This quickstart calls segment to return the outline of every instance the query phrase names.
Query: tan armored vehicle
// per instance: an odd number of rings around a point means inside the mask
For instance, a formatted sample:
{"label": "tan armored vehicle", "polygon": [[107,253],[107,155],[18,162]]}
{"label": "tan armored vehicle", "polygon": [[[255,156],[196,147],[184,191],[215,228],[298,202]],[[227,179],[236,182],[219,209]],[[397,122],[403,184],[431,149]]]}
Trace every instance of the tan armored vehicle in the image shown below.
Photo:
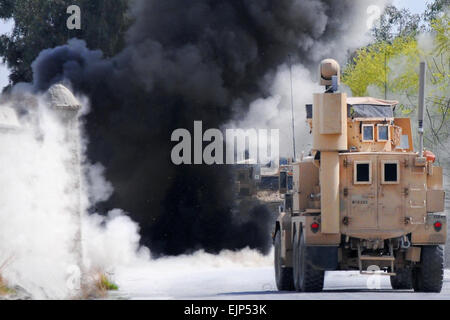
{"label": "tan armored vehicle", "polygon": [[414,151],[410,118],[394,118],[393,109],[398,102],[364,97],[352,98],[337,92],[340,74],[339,66],[335,60],[327,59],[320,64],[321,85],[326,86],[326,93],[314,94],[314,104],[306,108],[313,138],[312,154],[293,164],[293,191],[285,193],[285,203],[276,222],[273,238],[275,249],[275,275],[278,289],[311,292],[323,290],[325,270],[358,270],[362,273],[389,275],[393,289],[413,289],[420,292],[441,292],[443,278],[443,247],[445,243],[447,226],[444,212],[444,196],[442,168],[433,165],[435,156],[429,151],[423,151],[423,113],[425,65],[421,63],[421,75],[419,101],[419,151]]}

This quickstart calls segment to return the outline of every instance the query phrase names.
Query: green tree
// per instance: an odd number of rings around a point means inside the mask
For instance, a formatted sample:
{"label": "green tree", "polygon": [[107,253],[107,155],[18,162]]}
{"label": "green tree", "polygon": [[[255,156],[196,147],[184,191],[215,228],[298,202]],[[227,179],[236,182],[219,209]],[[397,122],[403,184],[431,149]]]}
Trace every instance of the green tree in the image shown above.
{"label": "green tree", "polygon": [[434,41],[433,46],[424,52],[424,58],[427,62],[429,78],[429,85],[426,114],[430,128],[432,134],[424,136],[428,141],[429,145],[439,146],[442,152],[448,159],[450,155],[448,148],[448,143],[450,136],[450,38],[450,17],[447,11],[442,17],[431,21],[431,26],[434,37]]}
{"label": "green tree", "polygon": [[[0,36],[0,54],[11,70],[10,81],[12,85],[23,81],[28,82],[32,81],[31,64],[42,50],[65,44],[69,38],[79,38],[85,40],[90,49],[101,49],[106,56],[112,56],[121,50],[124,45],[124,34],[129,25],[130,20],[126,14],[129,0],[4,0],[0,0],[0,19],[13,19],[15,24],[12,34]],[[66,11],[70,5],[78,5],[81,9],[81,30],[68,30],[66,23],[69,16]]]}
{"label": "green tree", "polygon": [[[354,96],[363,96],[368,95],[368,87],[373,86],[379,88],[380,91],[384,93],[384,97],[388,98],[390,92],[394,93],[403,90],[415,88],[417,84],[418,78],[414,68],[419,63],[419,52],[416,40],[412,37],[398,37],[391,43],[384,41],[375,43],[366,47],[359,49],[354,56],[353,60],[346,66],[343,72],[343,81],[351,90]],[[410,66],[397,77],[391,82],[392,67],[389,62],[398,57],[404,57],[407,61],[406,65]]]}
{"label": "green tree", "polygon": [[424,16],[424,20],[429,22],[430,23],[435,20],[440,18],[443,14],[443,13],[447,11],[450,6],[450,0],[436,0],[431,3],[427,4],[427,8],[423,16]]}
{"label": "green tree", "polygon": [[392,42],[397,37],[404,37],[415,36],[419,31],[423,30],[422,19],[421,14],[413,14],[407,9],[399,9],[393,5],[388,5],[379,19],[378,23],[372,28],[372,34],[376,42]]}

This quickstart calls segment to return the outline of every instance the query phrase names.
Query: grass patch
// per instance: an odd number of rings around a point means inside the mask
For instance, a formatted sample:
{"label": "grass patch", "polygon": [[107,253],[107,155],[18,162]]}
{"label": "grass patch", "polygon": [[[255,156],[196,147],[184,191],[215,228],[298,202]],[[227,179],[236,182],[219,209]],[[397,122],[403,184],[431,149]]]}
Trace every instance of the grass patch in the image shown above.
{"label": "grass patch", "polygon": [[81,282],[81,289],[70,298],[78,300],[81,299],[100,299],[108,297],[108,291],[115,291],[119,290],[118,285],[113,282],[109,276],[108,273],[98,269],[96,270],[91,270],[85,273],[83,278]]}
{"label": "grass patch", "polygon": [[2,263],[0,266],[0,296],[8,296],[16,294],[16,290],[10,288],[7,283],[5,279],[3,278],[2,273],[11,262],[13,258],[14,257],[9,257],[9,258],[2,262]]}
{"label": "grass patch", "polygon": [[119,289],[118,285],[114,283],[104,274],[100,274],[100,276],[98,282],[98,287],[100,290],[111,291],[116,291]]}
{"label": "grass patch", "polygon": [[17,292],[13,289],[9,288],[1,275],[0,276],[0,296],[4,296],[13,295]]}

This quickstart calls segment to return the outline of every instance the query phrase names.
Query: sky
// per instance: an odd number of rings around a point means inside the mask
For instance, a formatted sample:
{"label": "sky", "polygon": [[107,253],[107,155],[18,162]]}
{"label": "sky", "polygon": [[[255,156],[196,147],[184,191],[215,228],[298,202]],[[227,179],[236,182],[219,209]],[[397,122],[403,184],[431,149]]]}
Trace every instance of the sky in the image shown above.
{"label": "sky", "polygon": [[[432,0],[393,0],[394,5],[400,8],[407,8],[413,13],[422,13],[425,11],[427,2],[428,4]],[[0,90],[8,84],[9,71],[5,65],[0,63]],[[13,27],[13,22],[10,20],[6,21],[4,20],[0,20],[0,34],[10,33]]]}
{"label": "sky", "polygon": [[418,13],[420,14],[424,12],[426,8],[428,3],[433,2],[429,0],[395,0],[393,1],[395,6],[401,8],[405,8],[409,9],[412,13]]}

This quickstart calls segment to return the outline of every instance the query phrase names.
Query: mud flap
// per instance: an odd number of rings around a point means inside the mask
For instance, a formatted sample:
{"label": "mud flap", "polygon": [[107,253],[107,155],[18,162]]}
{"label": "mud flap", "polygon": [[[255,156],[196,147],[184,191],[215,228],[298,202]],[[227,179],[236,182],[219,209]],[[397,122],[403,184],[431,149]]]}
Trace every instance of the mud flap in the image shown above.
{"label": "mud flap", "polygon": [[307,251],[306,255],[308,258],[308,263],[310,263],[314,269],[329,271],[336,270],[338,266],[338,246],[309,246],[305,248]]}

